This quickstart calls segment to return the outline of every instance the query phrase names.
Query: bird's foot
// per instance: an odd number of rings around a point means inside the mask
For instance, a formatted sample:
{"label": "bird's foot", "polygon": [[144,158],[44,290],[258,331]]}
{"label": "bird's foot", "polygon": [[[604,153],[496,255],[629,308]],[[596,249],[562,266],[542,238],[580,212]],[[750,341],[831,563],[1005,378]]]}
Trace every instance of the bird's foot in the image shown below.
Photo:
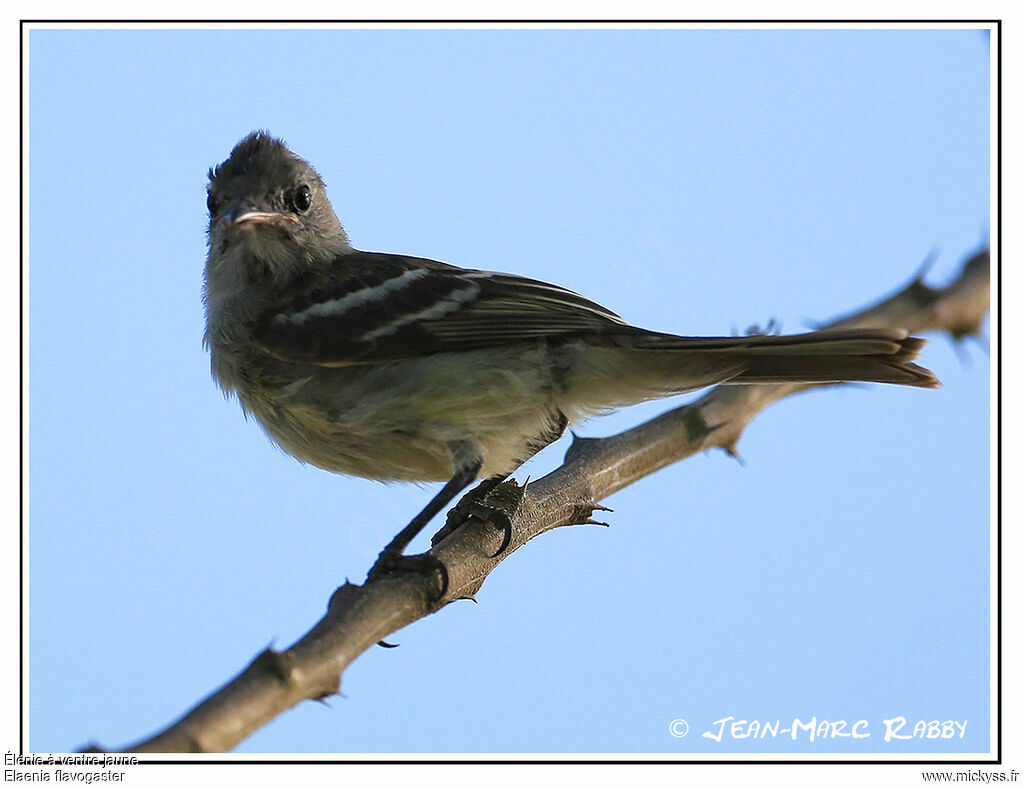
{"label": "bird's foot", "polygon": [[525,492],[526,484],[520,486],[513,480],[501,483],[489,484],[485,481],[465,496],[459,502],[448,514],[445,525],[432,537],[432,544],[437,544],[464,524],[469,519],[475,517],[490,523],[502,532],[502,541],[498,548],[490,557],[497,557],[506,551],[512,536],[512,519],[519,507]]}

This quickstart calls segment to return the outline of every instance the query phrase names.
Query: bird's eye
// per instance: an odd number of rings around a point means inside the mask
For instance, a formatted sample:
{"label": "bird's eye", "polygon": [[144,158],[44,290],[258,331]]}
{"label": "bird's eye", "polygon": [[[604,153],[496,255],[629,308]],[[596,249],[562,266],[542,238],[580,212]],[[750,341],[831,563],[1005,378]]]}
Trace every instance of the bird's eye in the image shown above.
{"label": "bird's eye", "polygon": [[307,185],[302,185],[295,189],[292,200],[295,208],[298,212],[305,212],[311,206],[312,196],[310,189]]}
{"label": "bird's eye", "polygon": [[219,206],[218,200],[214,196],[212,192],[209,192],[206,203],[209,212],[211,217],[215,215]]}

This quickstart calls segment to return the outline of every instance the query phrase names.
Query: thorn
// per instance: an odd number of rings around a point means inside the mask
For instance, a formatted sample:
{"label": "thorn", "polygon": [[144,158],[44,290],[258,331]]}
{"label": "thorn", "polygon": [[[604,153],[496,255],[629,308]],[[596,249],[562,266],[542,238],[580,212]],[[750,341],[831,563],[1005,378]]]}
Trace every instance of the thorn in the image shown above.
{"label": "thorn", "polygon": [[331,703],[327,701],[327,697],[340,697],[344,700],[345,696],[340,692],[324,692],[321,696],[312,698],[312,702],[317,702],[327,708],[331,707]]}
{"label": "thorn", "polygon": [[926,274],[932,267],[938,258],[940,249],[938,245],[934,245],[930,250],[915,273],[912,282],[917,283],[922,283]]}
{"label": "thorn", "polygon": [[776,335],[781,333],[782,325],[781,321],[774,317],[770,317],[763,329],[756,323],[746,328],[745,336],[763,336]]}
{"label": "thorn", "polygon": [[988,337],[983,335],[980,333],[969,333],[964,336],[962,340],[968,341],[966,340],[972,341],[978,345],[987,356],[990,356],[990,343]]}
{"label": "thorn", "polygon": [[564,459],[567,462],[571,461],[584,451],[587,444],[595,441],[597,438],[590,438],[582,437],[573,431],[571,431],[573,439],[569,447],[565,452]]}
{"label": "thorn", "polygon": [[341,694],[340,690],[334,690],[330,691],[325,691],[318,696],[311,698],[313,700],[329,708],[333,707],[327,702],[327,698],[335,696],[345,698],[343,694]]}
{"label": "thorn", "polygon": [[332,594],[327,604],[328,612],[336,603],[340,603],[342,598],[347,594],[352,592],[359,587],[352,584],[346,579],[345,584],[338,586]]}
{"label": "thorn", "polygon": [[274,651],[270,646],[259,653],[250,664],[256,666],[272,675],[281,683],[287,685],[292,677],[292,669],[294,662],[294,654],[287,651]]}
{"label": "thorn", "polygon": [[389,643],[383,640],[382,640],[375,643],[379,646],[383,648],[390,649],[399,647],[399,644],[395,643]]}
{"label": "thorn", "polygon": [[964,368],[969,368],[973,365],[969,354],[965,346],[962,341],[962,337],[950,335],[950,342],[959,361]]}
{"label": "thorn", "polygon": [[737,461],[742,466],[746,467],[746,462],[737,450],[735,441],[722,446],[721,445],[722,450],[729,456]]}

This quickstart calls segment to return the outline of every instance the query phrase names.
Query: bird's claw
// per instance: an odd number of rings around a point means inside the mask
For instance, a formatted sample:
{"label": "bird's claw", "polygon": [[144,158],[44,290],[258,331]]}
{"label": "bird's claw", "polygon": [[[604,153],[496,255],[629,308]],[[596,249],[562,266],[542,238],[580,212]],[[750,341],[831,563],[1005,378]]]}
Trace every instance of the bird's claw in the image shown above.
{"label": "bird's claw", "polygon": [[525,484],[521,486],[510,480],[490,489],[486,489],[482,495],[471,493],[465,496],[448,514],[445,525],[432,539],[432,544],[437,544],[471,518],[475,517],[490,523],[502,532],[502,540],[497,550],[488,557],[496,558],[505,552],[511,542],[512,534],[512,517],[518,509],[526,488]]}

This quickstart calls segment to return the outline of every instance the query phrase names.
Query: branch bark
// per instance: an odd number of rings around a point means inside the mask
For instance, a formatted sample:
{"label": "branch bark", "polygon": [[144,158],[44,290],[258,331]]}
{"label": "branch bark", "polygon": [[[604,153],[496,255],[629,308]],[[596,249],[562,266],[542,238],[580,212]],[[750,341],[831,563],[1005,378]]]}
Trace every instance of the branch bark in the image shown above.
{"label": "branch bark", "polygon": [[[430,550],[446,564],[449,582],[445,594],[438,599],[436,583],[418,574],[385,577],[360,586],[347,583],[333,592],[326,615],[296,643],[284,651],[263,650],[241,673],[164,730],[123,750],[141,752],[226,752],[278,714],[306,699],[321,700],[338,692],[342,673],[359,655],[390,634],[460,598],[472,597],[499,563],[533,538],[554,528],[587,522],[600,500],[667,465],[716,446],[732,454],[743,429],[762,409],[781,398],[817,386],[807,385],[717,386],[696,400],[622,433],[601,439],[575,439],[561,467],[523,489],[510,482],[495,492],[520,499],[512,519],[512,535],[507,550],[497,557],[490,557],[500,545],[502,535],[490,524],[473,517]],[[923,271],[896,294],[833,322],[827,327],[903,327],[915,332],[944,331],[957,340],[979,334],[990,300],[990,262],[987,248],[969,257],[955,281],[939,289],[923,283]]]}

